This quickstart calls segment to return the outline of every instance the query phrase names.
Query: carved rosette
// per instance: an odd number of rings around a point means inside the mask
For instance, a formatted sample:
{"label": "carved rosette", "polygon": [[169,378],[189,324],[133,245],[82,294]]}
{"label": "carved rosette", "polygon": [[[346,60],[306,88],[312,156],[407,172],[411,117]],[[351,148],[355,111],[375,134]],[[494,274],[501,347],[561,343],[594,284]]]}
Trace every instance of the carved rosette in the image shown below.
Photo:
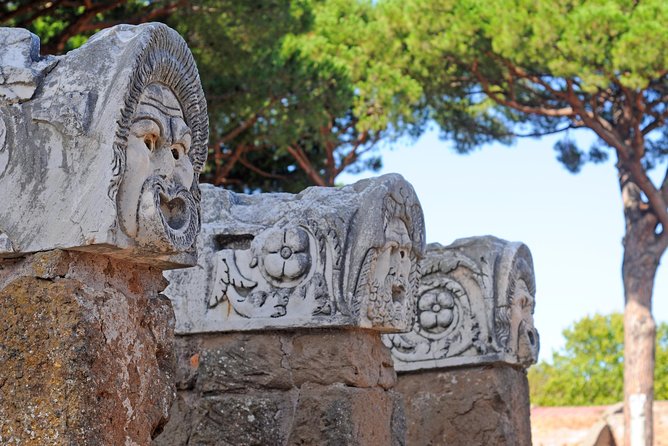
{"label": "carved rosette", "polygon": [[501,362],[526,366],[536,362],[538,351],[538,334],[533,325],[533,316],[535,285],[531,255],[524,244],[506,242],[489,236],[458,240],[447,248],[437,244],[429,245],[426,257],[421,263],[422,275],[418,292],[415,323],[410,333],[384,335],[384,341],[391,350],[398,371]]}
{"label": "carved rosette", "polygon": [[234,313],[243,318],[279,318],[287,315],[289,307],[297,307],[293,312],[309,317],[332,314],[336,304],[329,299],[329,290],[332,285],[327,283],[322,273],[326,264],[326,257],[321,257],[317,249],[316,235],[319,231],[317,227],[310,228],[304,224],[290,227],[272,228],[262,232],[252,242],[249,250],[222,249],[213,255],[213,283],[207,305],[210,310],[221,304],[227,304]]}
{"label": "carved rosette", "polygon": [[242,195],[203,185],[203,196],[205,213],[202,233],[198,238],[198,267],[168,273],[170,284],[165,293],[174,303],[178,333],[305,327],[362,327],[389,332],[409,329],[412,323],[414,302],[418,284],[418,262],[423,252],[424,229],[421,210],[411,186],[395,174],[341,188],[310,188],[297,195],[283,194]]}

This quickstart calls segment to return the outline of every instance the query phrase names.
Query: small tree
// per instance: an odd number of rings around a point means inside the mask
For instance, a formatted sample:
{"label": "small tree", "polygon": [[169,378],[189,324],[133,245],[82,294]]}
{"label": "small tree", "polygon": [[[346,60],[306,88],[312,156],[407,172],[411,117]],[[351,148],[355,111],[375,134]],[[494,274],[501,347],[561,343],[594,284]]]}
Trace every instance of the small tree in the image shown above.
{"label": "small tree", "polygon": [[[667,107],[668,93],[668,3],[662,0],[627,1],[613,0],[508,0],[410,1],[388,0],[379,4],[393,20],[396,37],[404,42],[404,51],[413,57],[405,69],[423,84],[426,105],[446,136],[454,140],[458,150],[465,152],[489,140],[511,141],[516,136],[564,132],[565,136],[556,146],[559,159],[570,171],[577,172],[586,161],[598,162],[606,159],[611,152],[615,156],[626,224],[622,272],[625,294],[625,440],[629,444],[631,435],[642,438],[645,445],[652,445],[652,417],[655,323],[651,313],[652,291],[659,260],[668,246],[668,174],[656,185],[648,178],[648,171],[662,161],[668,151]],[[588,151],[583,151],[569,135],[574,129],[588,129],[598,136],[598,143]]]}
{"label": "small tree", "polygon": [[[608,315],[597,315],[584,317],[562,332],[566,341],[565,346],[560,352],[553,352],[551,362],[543,361],[528,370],[532,404],[547,406],[613,404],[623,399],[623,315],[619,313]],[[657,359],[655,367],[655,395],[657,399],[668,399],[668,341],[668,324],[662,322],[657,329]]]}

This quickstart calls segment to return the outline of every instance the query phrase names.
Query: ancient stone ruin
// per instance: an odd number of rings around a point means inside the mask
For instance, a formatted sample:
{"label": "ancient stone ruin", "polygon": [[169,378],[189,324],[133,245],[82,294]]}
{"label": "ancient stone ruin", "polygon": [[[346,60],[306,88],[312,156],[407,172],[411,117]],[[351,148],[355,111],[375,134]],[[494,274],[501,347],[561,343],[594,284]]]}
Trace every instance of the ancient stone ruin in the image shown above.
{"label": "ancient stone ruin", "polygon": [[525,369],[538,360],[539,337],[533,323],[535,284],[532,257],[527,247],[520,243],[510,243],[490,236],[461,239],[446,247],[436,244],[429,245],[425,259],[421,263],[421,278],[417,302],[417,315],[412,332],[384,336],[385,343],[390,347],[398,377],[396,389],[402,396],[407,420],[407,444],[531,445],[531,429],[529,419],[529,390]]}
{"label": "ancient stone ruin", "polygon": [[173,313],[170,302],[160,294],[165,285],[162,270],[196,263],[195,240],[200,224],[198,176],[206,157],[208,133],[206,106],[194,60],[181,36],[162,24],[137,26],[118,26],[95,35],[86,45],[61,57],[41,57],[38,38],[24,30],[0,28],[0,203],[0,326],[0,444],[147,444],[165,423],[174,394]]}
{"label": "ancient stone ruin", "polygon": [[176,315],[179,396],[171,419],[156,444],[402,444],[403,431],[392,431],[402,408],[397,394],[391,390],[396,380],[389,352],[381,342],[380,333],[409,330],[412,324],[418,280],[418,262],[424,252],[424,227],[422,211],[412,187],[398,175],[388,175],[339,189],[312,187],[297,195],[283,194],[242,195],[203,185],[203,228],[198,240],[199,261],[197,267],[167,273],[170,284],[165,293],[174,303]]}
{"label": "ancient stone ruin", "polygon": [[38,38],[24,30],[0,28],[0,203],[0,327],[0,444],[181,445],[220,444],[249,445],[318,444],[345,445],[463,444],[531,445],[526,368],[537,359],[539,337],[533,325],[535,285],[531,255],[526,246],[489,237],[462,239],[449,246],[431,245],[426,252],[423,213],[412,186],[398,175],[388,175],[340,188],[311,187],[298,194],[238,194],[197,182],[207,154],[208,126],[206,104],[194,60],[181,36],[162,24],[120,25],[95,35],[84,46],[61,57],[40,56]]}

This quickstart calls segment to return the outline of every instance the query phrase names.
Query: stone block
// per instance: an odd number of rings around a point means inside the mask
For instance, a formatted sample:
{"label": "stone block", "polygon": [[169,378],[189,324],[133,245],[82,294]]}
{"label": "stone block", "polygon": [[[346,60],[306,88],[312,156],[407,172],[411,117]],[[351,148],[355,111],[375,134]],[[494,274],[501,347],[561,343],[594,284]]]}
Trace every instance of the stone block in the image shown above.
{"label": "stone block", "polygon": [[391,349],[396,370],[405,371],[500,363],[527,367],[537,361],[539,347],[539,337],[533,321],[535,302],[535,281],[532,258],[529,250],[524,244],[505,241],[491,236],[461,239],[446,247],[436,244],[429,244],[425,258],[420,263],[421,276],[416,307],[417,314],[412,332],[384,335],[384,341]]}
{"label": "stone block", "polygon": [[400,395],[390,391],[397,379],[391,364],[391,358],[378,333],[369,330],[303,329],[256,333],[225,333],[213,335],[178,336],[176,352],[178,359],[179,397],[163,433],[157,437],[155,445],[215,444],[234,445],[259,444],[275,445],[300,444],[351,444],[370,445],[381,444],[404,445],[405,423]]}
{"label": "stone block", "polygon": [[421,208],[412,186],[398,175],[387,175],[341,188],[311,187],[298,194],[237,194],[207,185],[202,185],[203,227],[197,242],[198,266],[167,273],[170,284],[165,293],[174,303],[178,334],[275,329],[338,327],[361,327],[387,332],[406,331],[412,324],[414,298],[419,276],[416,266],[424,251],[424,222]]}
{"label": "stone block", "polygon": [[407,425],[407,446],[441,445],[466,446],[531,446],[529,389],[525,370],[506,365],[489,365],[475,367],[455,368],[447,370],[428,370],[400,374],[395,390],[403,396]]}
{"label": "stone block", "polygon": [[341,384],[326,386],[307,384],[301,390],[292,430],[287,445],[328,445],[332,446],[347,445],[351,446],[372,445],[391,445],[393,436],[391,425],[394,407],[392,397],[386,392],[380,389],[364,389],[348,387]]}
{"label": "stone block", "polygon": [[287,438],[294,421],[294,413],[297,402],[297,391],[291,392],[266,392],[258,393],[250,392],[242,394],[230,394],[206,397],[199,401],[197,416],[193,429],[187,444],[198,445],[219,445],[240,446],[263,445],[277,445],[286,444]]}
{"label": "stone block", "polygon": [[383,345],[377,333],[363,330],[326,330],[286,331],[263,333],[228,333],[219,335],[178,337],[176,342],[177,370],[177,387],[186,390],[196,390],[202,394],[241,392],[253,389],[286,390],[308,383],[326,385],[340,383],[359,388],[372,387],[391,388],[397,381],[388,349]]}
{"label": "stone block", "polygon": [[286,357],[295,385],[300,386],[306,383],[314,383],[322,385],[341,383],[350,386],[363,388],[379,386],[384,389],[392,388],[396,381],[396,374],[392,366],[392,359],[388,350],[382,343],[377,333],[366,331],[358,331],[325,330],[301,332],[292,337]]}
{"label": "stone block", "polygon": [[[282,347],[284,340],[280,335],[272,333],[250,334],[231,333],[225,336],[207,339],[201,345],[196,389],[203,394],[230,392],[244,392],[253,389],[270,389],[287,390],[293,387],[292,373],[286,363],[285,354]],[[188,363],[187,367],[192,367],[192,363]],[[180,368],[185,367],[182,362]]]}
{"label": "stone block", "polygon": [[37,37],[22,29],[0,27],[0,202],[13,204],[0,207],[0,258],[56,249],[88,250],[166,266],[191,265],[195,262],[195,238],[200,226],[198,178],[207,154],[208,126],[206,105],[194,61],[185,41],[174,31],[161,24],[153,23],[136,26],[121,25],[107,29],[93,36],[80,48],[58,57],[40,57]]}
{"label": "stone block", "polygon": [[[164,285],[161,271],[144,265],[131,267],[96,254],[56,252],[34,255],[0,267],[0,375],[0,444],[43,445],[135,444],[148,445],[166,422],[170,405],[174,397],[173,314],[169,301],[158,294]],[[113,285],[125,282],[126,287]]]}

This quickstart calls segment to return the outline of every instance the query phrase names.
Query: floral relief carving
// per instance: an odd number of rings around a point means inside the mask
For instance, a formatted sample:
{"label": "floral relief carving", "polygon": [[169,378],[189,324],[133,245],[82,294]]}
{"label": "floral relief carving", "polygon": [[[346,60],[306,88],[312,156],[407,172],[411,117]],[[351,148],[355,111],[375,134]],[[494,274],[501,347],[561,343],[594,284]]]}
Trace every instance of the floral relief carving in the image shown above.
{"label": "floral relief carving", "polygon": [[318,232],[317,228],[306,229],[300,225],[280,228],[270,228],[256,236],[248,249],[224,249],[214,253],[214,279],[207,305],[209,309],[213,309],[226,302],[234,314],[244,318],[281,318],[287,315],[289,311],[309,314],[307,316],[330,315],[335,312],[335,305],[330,299],[330,288],[322,272],[325,259],[312,249],[315,245],[316,234],[309,234],[311,230]]}
{"label": "floral relief carving", "polygon": [[307,273],[311,264],[311,257],[309,253],[309,235],[302,229],[298,227],[278,230],[274,230],[268,238],[263,248],[263,263],[266,273],[274,279],[281,281],[298,279]]}
{"label": "floral relief carving", "polygon": [[424,220],[417,196],[410,184],[398,175],[392,174],[339,188],[311,187],[298,194],[239,194],[207,185],[202,185],[202,233],[197,237],[198,267],[169,273],[170,284],[165,293],[174,303],[177,318],[176,333],[186,333],[317,327],[355,327],[385,332],[400,332],[412,327],[420,276],[418,263],[424,254]]}
{"label": "floral relief carving", "polygon": [[527,366],[536,361],[539,343],[538,333],[533,326],[534,292],[533,266],[528,248],[524,244],[507,242],[490,236],[458,240],[450,246],[430,245],[426,257],[421,263],[422,274],[417,295],[416,320],[411,333],[386,335],[383,341],[391,348],[396,370],[416,370],[427,368],[498,362],[505,362]]}
{"label": "floral relief carving", "polygon": [[455,304],[454,299],[450,291],[445,289],[436,289],[422,295],[418,301],[418,317],[421,327],[427,331],[437,333],[445,331],[453,322],[454,316],[453,312]]}

